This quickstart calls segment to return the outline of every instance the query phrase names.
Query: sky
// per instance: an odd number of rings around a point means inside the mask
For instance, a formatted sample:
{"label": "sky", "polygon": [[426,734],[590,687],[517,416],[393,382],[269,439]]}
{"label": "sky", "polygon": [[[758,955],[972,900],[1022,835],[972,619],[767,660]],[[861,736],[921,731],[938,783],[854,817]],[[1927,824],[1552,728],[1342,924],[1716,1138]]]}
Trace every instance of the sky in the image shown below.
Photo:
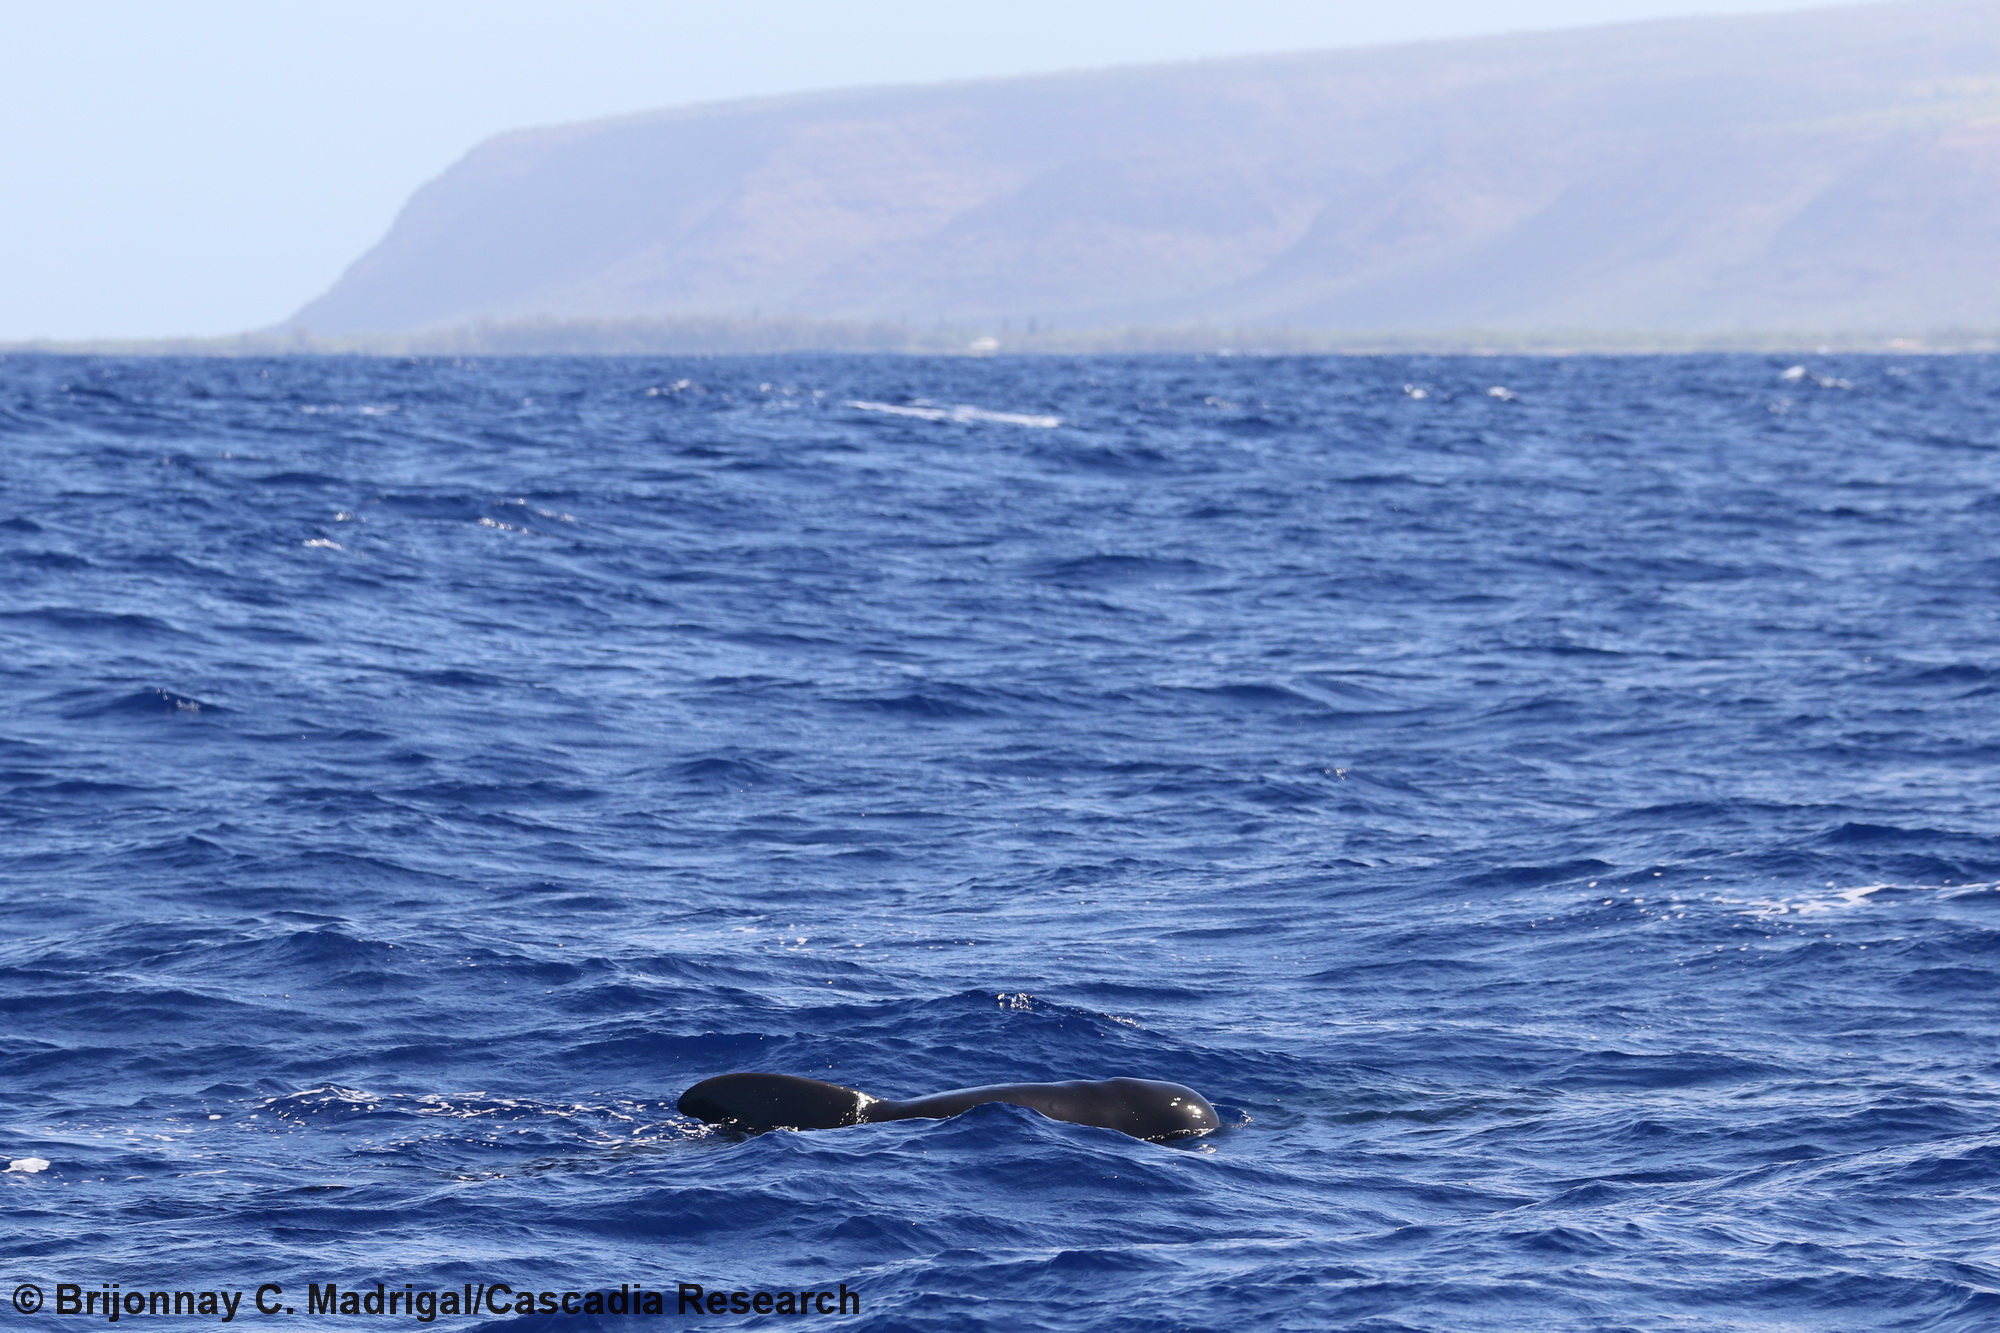
{"label": "sky", "polygon": [[406,197],[486,137],[508,130],[744,96],[1382,43],[1697,14],[1769,12],[1820,7],[1826,0],[1174,0],[337,0],[0,0],[0,340],[217,335],[275,325],[327,286],[386,231]]}

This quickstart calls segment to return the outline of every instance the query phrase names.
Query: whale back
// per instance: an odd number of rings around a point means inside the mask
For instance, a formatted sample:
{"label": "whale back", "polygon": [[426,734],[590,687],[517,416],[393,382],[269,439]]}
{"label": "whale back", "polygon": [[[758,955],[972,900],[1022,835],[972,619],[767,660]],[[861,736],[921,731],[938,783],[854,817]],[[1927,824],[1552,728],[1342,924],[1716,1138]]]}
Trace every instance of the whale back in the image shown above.
{"label": "whale back", "polygon": [[836,1128],[862,1123],[862,1107],[873,1100],[854,1088],[806,1078],[769,1073],[732,1073],[709,1078],[690,1087],[677,1101],[677,1110],[704,1121],[753,1133],[782,1128],[803,1130]]}
{"label": "whale back", "polygon": [[773,1129],[823,1129],[914,1118],[945,1118],[986,1103],[1005,1103],[1031,1109],[1057,1120],[1111,1129],[1138,1138],[1158,1141],[1211,1131],[1220,1123],[1213,1106],[1197,1091],[1175,1083],[1127,1078],[1056,1083],[995,1085],[954,1090],[903,1101],[879,1099],[845,1086],[800,1077],[761,1073],[733,1073],[707,1079],[688,1089],[676,1103],[681,1113],[751,1134]]}
{"label": "whale back", "polygon": [[1209,1132],[1220,1124],[1213,1106],[1199,1093],[1183,1085],[1168,1082],[1120,1077],[1096,1081],[1000,1085],[953,1090],[906,1101],[871,1101],[862,1112],[867,1121],[956,1115],[977,1105],[998,1102],[1032,1109],[1052,1119],[1110,1129],[1138,1138],[1156,1141]]}

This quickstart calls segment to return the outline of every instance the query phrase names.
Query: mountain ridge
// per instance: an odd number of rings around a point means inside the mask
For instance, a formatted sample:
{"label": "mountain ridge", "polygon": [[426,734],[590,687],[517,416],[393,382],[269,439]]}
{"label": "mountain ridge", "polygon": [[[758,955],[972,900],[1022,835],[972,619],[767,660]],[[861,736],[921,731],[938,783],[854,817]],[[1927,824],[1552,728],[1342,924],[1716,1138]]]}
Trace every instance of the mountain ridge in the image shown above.
{"label": "mountain ridge", "polygon": [[1048,329],[1208,325],[1329,331],[1608,328],[1718,334],[1764,328],[1916,329],[2000,325],[2000,21],[1987,4],[1908,0],[1897,3],[1746,17],[1697,19],[927,85],[828,91],[675,108],[495,136],[416,193],[383,240],[289,324],[322,335],[407,333],[487,322],[782,318]]}

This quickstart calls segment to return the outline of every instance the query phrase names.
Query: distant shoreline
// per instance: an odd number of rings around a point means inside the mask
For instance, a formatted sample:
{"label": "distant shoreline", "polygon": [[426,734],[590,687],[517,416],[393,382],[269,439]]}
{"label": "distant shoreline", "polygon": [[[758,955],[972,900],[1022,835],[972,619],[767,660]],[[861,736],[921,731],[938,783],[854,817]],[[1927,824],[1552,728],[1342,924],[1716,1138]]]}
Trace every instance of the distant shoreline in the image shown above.
{"label": "distant shoreline", "polygon": [[759,319],[719,316],[652,320],[569,320],[546,318],[488,322],[408,333],[323,336],[301,329],[280,329],[204,338],[33,340],[0,343],[0,355],[85,355],[219,357],[320,356],[714,356],[819,353],[931,356],[1050,355],[1646,355],[1707,353],[1936,355],[2000,351],[2000,330],[1944,329],[1915,333],[1796,331],[1681,332],[1649,330],[1469,330],[1348,332],[1301,329],[1228,329],[1194,326],[1024,331],[947,326],[922,329],[889,322]]}

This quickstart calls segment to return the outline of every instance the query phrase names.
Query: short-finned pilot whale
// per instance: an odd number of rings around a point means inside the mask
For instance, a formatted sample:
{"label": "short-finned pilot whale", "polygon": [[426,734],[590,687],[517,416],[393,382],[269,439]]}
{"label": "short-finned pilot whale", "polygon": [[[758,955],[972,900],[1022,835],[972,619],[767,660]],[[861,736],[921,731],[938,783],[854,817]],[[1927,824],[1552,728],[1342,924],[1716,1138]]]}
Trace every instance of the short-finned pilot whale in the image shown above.
{"label": "short-finned pilot whale", "polygon": [[774,1129],[825,1129],[916,1118],[945,1118],[986,1103],[1003,1103],[1029,1108],[1053,1119],[1115,1130],[1143,1140],[1163,1140],[1215,1130],[1220,1123],[1215,1109],[1199,1092],[1175,1083],[1119,1077],[1098,1081],[993,1085],[948,1091],[904,1101],[878,1098],[849,1087],[796,1076],[762,1073],[732,1073],[706,1079],[689,1088],[677,1101],[679,1111],[703,1121],[754,1134]]}

